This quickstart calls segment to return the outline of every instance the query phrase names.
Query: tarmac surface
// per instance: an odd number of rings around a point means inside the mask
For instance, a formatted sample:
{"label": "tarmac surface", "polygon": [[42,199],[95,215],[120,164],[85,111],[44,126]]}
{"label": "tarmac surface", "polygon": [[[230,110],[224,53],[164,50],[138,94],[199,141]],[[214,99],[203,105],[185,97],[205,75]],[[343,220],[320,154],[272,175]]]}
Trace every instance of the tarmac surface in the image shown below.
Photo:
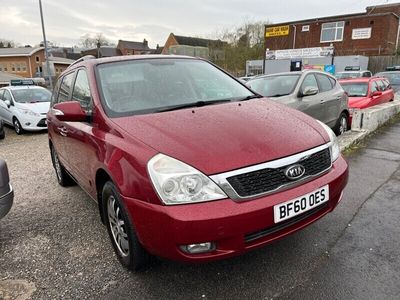
{"label": "tarmac surface", "polygon": [[189,265],[166,261],[156,262],[146,270],[138,273],[132,273],[123,269],[115,257],[105,228],[100,221],[96,204],[78,187],[63,188],[58,185],[51,165],[46,133],[17,136],[8,128],[6,140],[0,141],[0,157],[5,158],[9,167],[16,197],[12,210],[0,223],[0,299],[127,299],[289,299],[400,299],[400,122],[386,128],[367,141],[366,146],[349,155],[350,177],[343,199],[335,211],[307,228],[273,244],[232,259],[207,264]]}

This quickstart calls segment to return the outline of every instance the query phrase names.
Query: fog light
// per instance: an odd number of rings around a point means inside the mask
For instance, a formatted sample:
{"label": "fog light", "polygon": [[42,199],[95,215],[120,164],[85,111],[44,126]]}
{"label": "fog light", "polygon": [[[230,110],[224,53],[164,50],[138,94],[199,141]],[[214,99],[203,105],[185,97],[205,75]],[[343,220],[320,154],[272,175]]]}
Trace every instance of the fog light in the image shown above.
{"label": "fog light", "polygon": [[204,243],[192,244],[180,246],[181,250],[187,253],[194,254],[209,252],[215,250],[215,243],[209,242]]}
{"label": "fog light", "polygon": [[28,122],[24,124],[27,126],[30,126],[31,124],[32,123]]}

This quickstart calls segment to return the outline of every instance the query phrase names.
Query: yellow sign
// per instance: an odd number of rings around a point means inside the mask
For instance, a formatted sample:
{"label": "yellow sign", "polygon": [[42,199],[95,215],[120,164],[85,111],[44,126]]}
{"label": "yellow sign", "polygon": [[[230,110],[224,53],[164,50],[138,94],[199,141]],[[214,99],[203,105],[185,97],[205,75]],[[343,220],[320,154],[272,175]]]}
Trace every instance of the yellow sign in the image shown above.
{"label": "yellow sign", "polygon": [[289,26],[287,25],[285,26],[270,27],[266,28],[266,37],[284,36],[289,34]]}

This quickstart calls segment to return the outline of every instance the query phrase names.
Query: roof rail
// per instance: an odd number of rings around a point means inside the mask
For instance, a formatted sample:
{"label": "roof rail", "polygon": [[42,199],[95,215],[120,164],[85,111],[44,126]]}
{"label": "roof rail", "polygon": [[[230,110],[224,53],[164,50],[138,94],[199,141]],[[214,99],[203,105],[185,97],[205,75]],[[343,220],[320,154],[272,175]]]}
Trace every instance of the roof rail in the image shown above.
{"label": "roof rail", "polygon": [[78,59],[68,66],[68,68],[69,68],[74,65],[80,62],[92,59],[95,59],[96,57],[92,55],[88,55],[84,56]]}

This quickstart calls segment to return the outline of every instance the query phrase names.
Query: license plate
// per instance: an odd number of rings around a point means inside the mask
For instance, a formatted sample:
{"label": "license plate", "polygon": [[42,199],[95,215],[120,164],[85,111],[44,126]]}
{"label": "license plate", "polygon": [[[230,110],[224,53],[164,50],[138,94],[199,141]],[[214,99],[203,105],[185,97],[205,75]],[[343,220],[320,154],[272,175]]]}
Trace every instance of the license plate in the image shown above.
{"label": "license plate", "polygon": [[329,187],[327,184],[326,186],[307,194],[297,198],[279,204],[274,206],[274,219],[275,223],[278,223],[303,213],[325,203],[329,200]]}

